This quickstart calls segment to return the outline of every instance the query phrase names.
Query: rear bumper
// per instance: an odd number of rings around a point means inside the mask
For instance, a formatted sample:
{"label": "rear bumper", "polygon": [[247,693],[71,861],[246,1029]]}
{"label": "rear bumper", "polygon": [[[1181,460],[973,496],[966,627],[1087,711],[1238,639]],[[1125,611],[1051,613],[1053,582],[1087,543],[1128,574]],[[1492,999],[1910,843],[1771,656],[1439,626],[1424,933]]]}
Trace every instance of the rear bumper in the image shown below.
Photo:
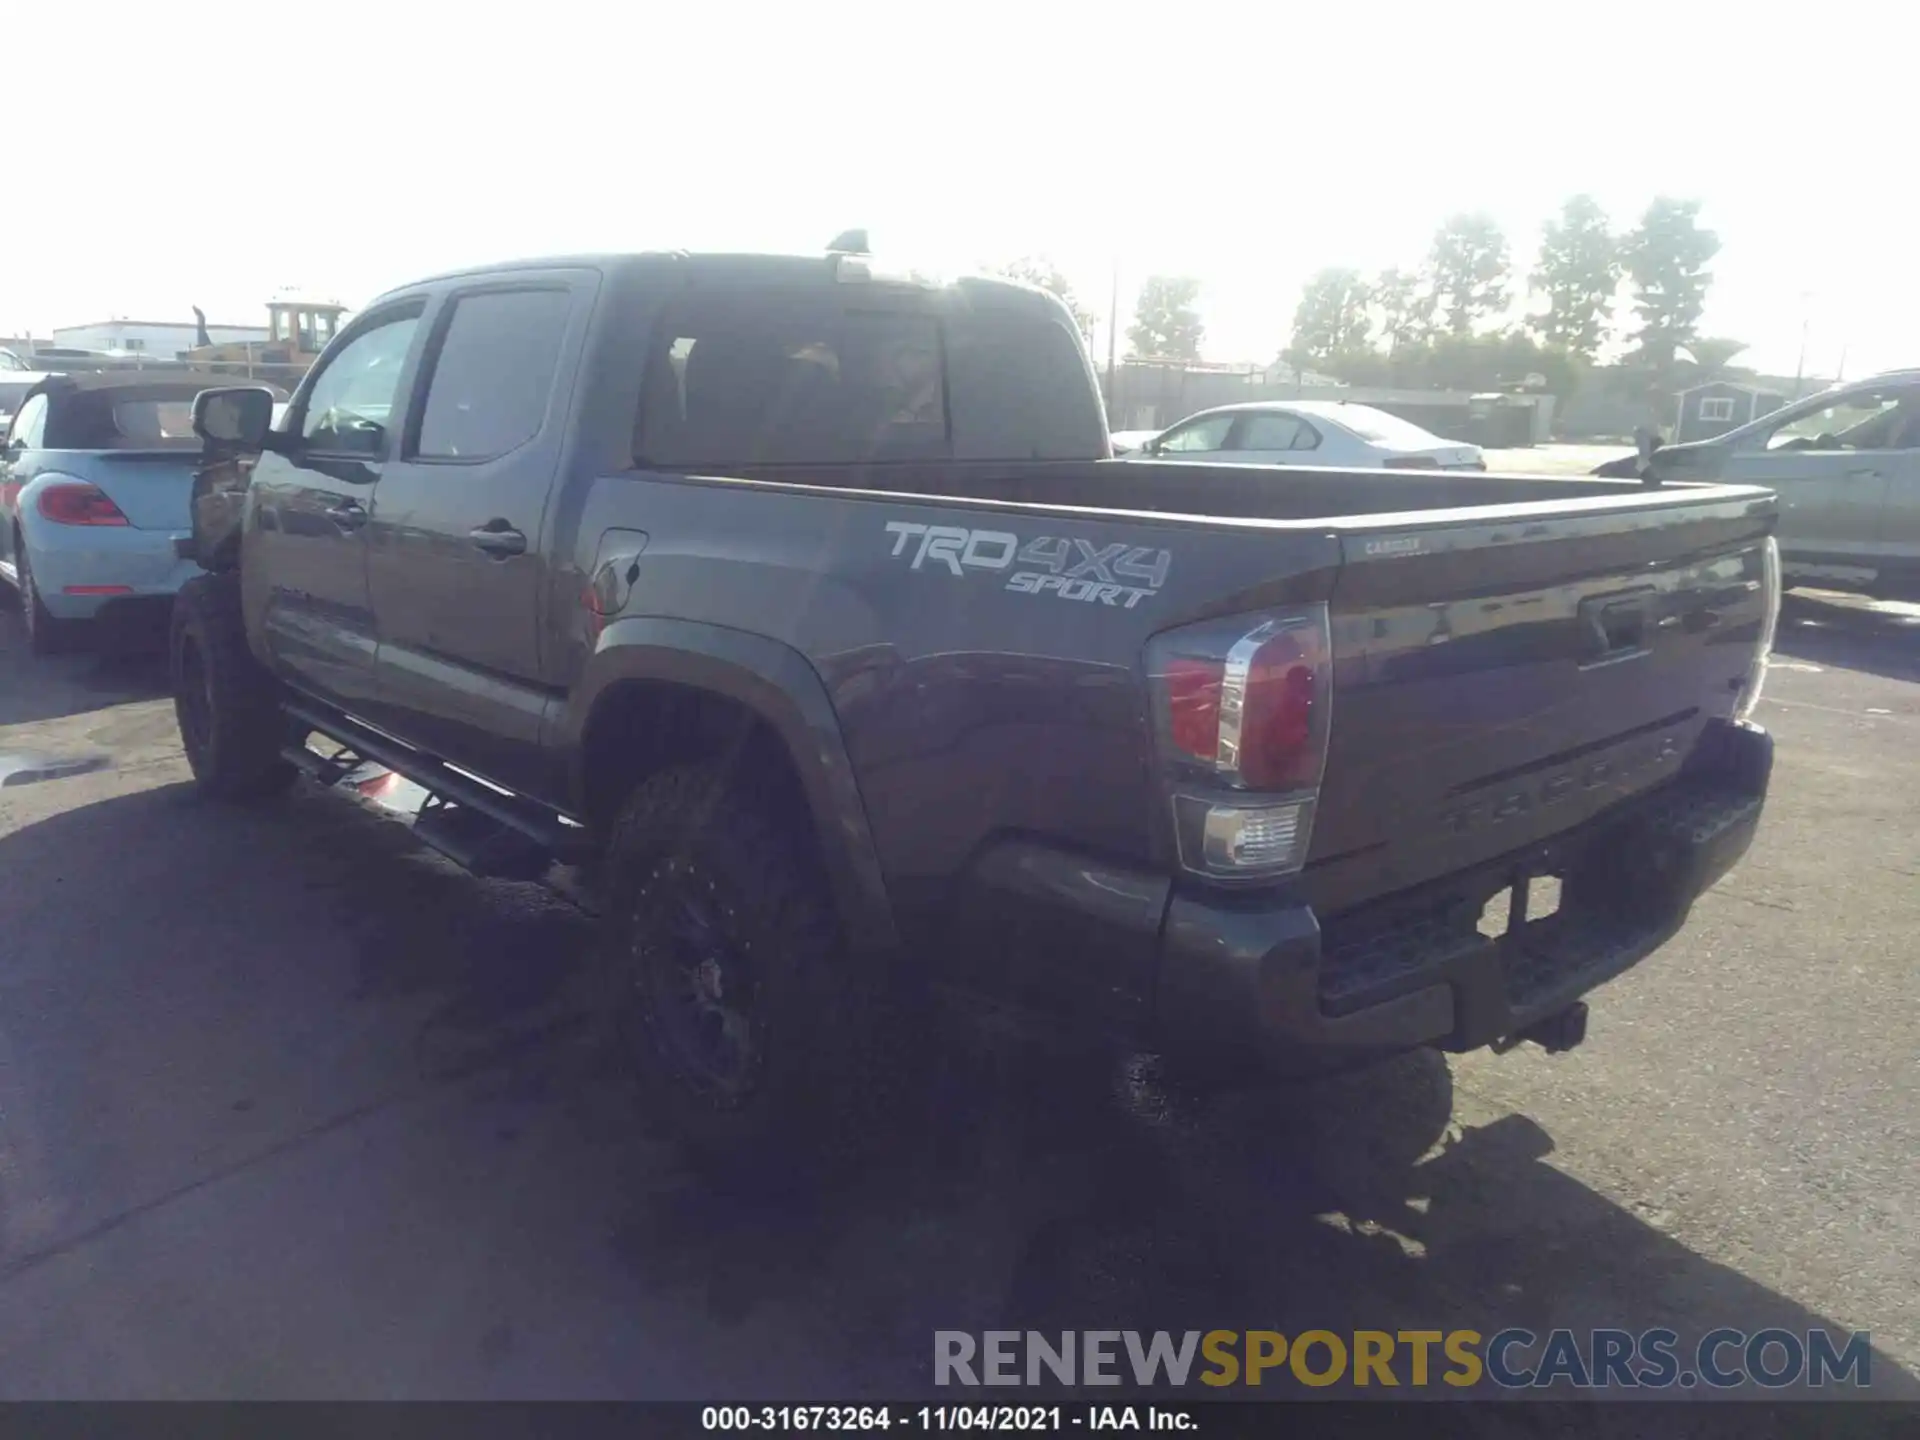
{"label": "rear bumper", "polygon": [[[1172,1054],[1239,1057],[1280,1073],[1311,1073],[1425,1045],[1466,1051],[1509,1037],[1556,1013],[1659,948],[1684,925],[1694,900],[1738,863],[1755,835],[1771,772],[1772,738],[1757,727],[1715,723],[1676,780],[1605,811],[1584,825],[1480,867],[1323,921],[1305,904],[1187,894],[1173,896],[1161,935],[1153,1043]],[[1529,879],[1559,878],[1560,909],[1489,939],[1476,928],[1486,899]]]}
{"label": "rear bumper", "polygon": [[199,567],[176,553],[175,540],[180,532],[119,527],[43,527],[26,536],[36,586],[49,613],[59,619],[92,619],[107,610],[164,606]]}

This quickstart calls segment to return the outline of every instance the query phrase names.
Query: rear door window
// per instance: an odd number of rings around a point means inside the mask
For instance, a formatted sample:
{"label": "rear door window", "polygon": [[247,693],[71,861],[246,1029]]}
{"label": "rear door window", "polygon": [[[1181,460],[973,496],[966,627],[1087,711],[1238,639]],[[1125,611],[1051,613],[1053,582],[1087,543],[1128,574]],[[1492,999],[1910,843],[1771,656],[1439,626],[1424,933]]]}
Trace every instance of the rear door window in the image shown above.
{"label": "rear door window", "polygon": [[1246,451],[1286,451],[1295,447],[1303,427],[1302,421],[1294,415],[1281,413],[1247,415],[1244,419],[1233,448]]}
{"label": "rear door window", "polygon": [[415,455],[422,459],[476,462],[501,457],[529,442],[542,428],[549,405],[570,309],[570,294],[562,288],[468,294],[456,301],[435,361],[420,423]]}
{"label": "rear door window", "polygon": [[1215,452],[1223,449],[1237,417],[1233,412],[1196,417],[1161,436],[1156,448],[1158,454],[1190,454]]}
{"label": "rear door window", "polygon": [[940,324],[930,313],[908,306],[862,306],[837,296],[817,300],[735,294],[686,304],[667,314],[647,370],[635,438],[635,458],[645,466],[694,471],[735,465],[826,464],[941,458],[951,454],[944,347]]}

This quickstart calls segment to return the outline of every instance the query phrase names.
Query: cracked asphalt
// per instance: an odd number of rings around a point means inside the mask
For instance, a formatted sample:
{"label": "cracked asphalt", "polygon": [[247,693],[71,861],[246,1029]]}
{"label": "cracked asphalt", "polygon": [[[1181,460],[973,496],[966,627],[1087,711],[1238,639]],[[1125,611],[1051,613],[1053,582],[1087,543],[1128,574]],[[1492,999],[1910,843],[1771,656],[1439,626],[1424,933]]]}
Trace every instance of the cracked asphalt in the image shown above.
{"label": "cracked asphalt", "polygon": [[[1671,946],[1595,996],[1589,1043],[1573,1055],[1419,1056],[1359,1075],[1204,1102],[1164,1089],[1139,1065],[1102,1071],[957,1024],[880,1167],[846,1190],[776,1205],[712,1192],[649,1125],[593,1006],[583,918],[538,887],[475,882],[416,846],[404,827],[365,802],[309,792],[255,813],[212,809],[192,798],[155,665],[77,657],[31,663],[10,613],[0,614],[0,751],[107,764],[0,788],[0,1398],[901,1398],[930,1393],[934,1329],[1457,1328],[1827,1326],[1873,1332],[1875,1395],[1920,1397],[1920,611],[1791,596],[1762,714],[1781,744],[1761,839]],[[1832,1429],[1878,1434],[1886,1413],[1856,1410]],[[1493,1406],[1481,1428],[1511,1427],[1513,1407]]]}

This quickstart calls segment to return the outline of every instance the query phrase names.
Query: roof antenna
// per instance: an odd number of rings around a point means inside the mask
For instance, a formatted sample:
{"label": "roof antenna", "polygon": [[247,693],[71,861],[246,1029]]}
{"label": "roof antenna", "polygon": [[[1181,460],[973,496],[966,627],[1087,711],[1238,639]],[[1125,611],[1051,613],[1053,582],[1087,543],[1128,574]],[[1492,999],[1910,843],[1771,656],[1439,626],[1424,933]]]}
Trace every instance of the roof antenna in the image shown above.
{"label": "roof antenna", "polygon": [[829,253],[871,255],[867,232],[863,227],[842,232],[828,245]]}

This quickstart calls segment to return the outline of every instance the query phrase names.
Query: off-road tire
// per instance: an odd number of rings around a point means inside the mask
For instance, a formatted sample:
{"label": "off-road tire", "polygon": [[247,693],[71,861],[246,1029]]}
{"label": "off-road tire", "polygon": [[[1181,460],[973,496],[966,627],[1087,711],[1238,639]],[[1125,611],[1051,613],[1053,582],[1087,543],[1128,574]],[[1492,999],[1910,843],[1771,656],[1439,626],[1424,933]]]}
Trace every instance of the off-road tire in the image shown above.
{"label": "off-road tire", "polygon": [[296,768],[279,754],[291,730],[279,706],[279,687],[247,648],[236,574],[203,574],[186,581],[175,602],[170,623],[169,656],[177,722],[196,785],[204,795],[223,800],[253,800],[284,792],[296,776]]}
{"label": "off-road tire", "polygon": [[86,630],[86,622],[55,617],[47,609],[38,589],[22,537],[15,531],[14,551],[22,625],[29,653],[36,657],[46,657],[70,652],[76,648]]}
{"label": "off-road tire", "polygon": [[[656,773],[631,793],[609,833],[602,872],[604,957],[620,1042],[641,1084],[647,1109],[719,1176],[756,1183],[809,1183],[857,1161],[880,1129],[890,1094],[888,986],[880,963],[855,956],[846,948],[806,815],[790,814],[761,798],[766,791],[713,765],[687,765]],[[664,914],[681,898],[707,906],[720,917],[716,930],[738,973],[758,1057],[746,1094],[720,1094],[674,1051],[671,986],[660,978],[679,953]]]}

